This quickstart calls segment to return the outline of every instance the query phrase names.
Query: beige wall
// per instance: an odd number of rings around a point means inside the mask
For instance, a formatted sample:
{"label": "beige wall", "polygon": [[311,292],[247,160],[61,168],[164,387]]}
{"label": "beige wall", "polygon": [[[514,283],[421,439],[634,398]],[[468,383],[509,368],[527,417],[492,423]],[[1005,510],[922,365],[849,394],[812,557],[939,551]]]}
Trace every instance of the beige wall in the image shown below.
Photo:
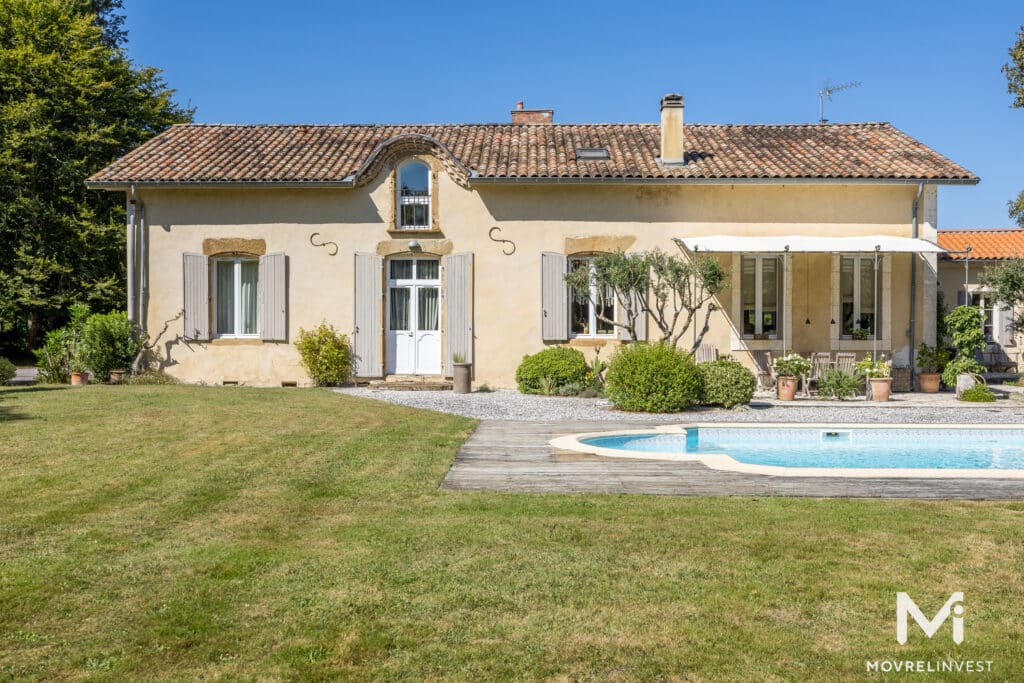
{"label": "beige wall", "polygon": [[[415,235],[418,240],[445,238],[453,251],[475,254],[474,323],[475,381],[511,387],[520,357],[543,348],[540,332],[540,252],[565,252],[569,238],[612,238],[634,250],[673,249],[672,236],[712,234],[910,235],[911,208],[916,185],[737,185],[641,186],[534,185],[461,187],[440,169],[435,190],[439,234]],[[264,239],[267,252],[284,251],[289,257],[289,341],[285,343],[241,342],[228,340],[189,344],[181,339],[182,321],[172,322],[159,347],[168,373],[189,382],[271,384],[287,381],[307,382],[292,345],[298,329],[325,320],[349,335],[353,324],[353,253],[378,251],[386,241],[411,239],[388,231],[394,216],[392,176],[387,171],[366,187],[354,189],[272,189],[140,190],[149,234],[149,294],[144,318],[153,335],[182,309],[182,252],[200,252],[205,238]],[[830,255],[792,256],[792,334],[789,345],[799,351],[828,350],[835,344],[830,337]],[[906,353],[910,255],[895,256],[892,268],[892,350]],[[706,341],[738,356],[727,314],[731,309],[731,293],[726,290]],[[501,227],[500,237],[515,242],[515,254],[504,256],[505,245],[488,239],[491,226]],[[336,256],[309,243],[313,232],[339,246]],[[918,340],[931,323],[918,314]],[[918,311],[924,294],[923,277],[918,278]],[[591,354],[594,342],[578,342]]]}

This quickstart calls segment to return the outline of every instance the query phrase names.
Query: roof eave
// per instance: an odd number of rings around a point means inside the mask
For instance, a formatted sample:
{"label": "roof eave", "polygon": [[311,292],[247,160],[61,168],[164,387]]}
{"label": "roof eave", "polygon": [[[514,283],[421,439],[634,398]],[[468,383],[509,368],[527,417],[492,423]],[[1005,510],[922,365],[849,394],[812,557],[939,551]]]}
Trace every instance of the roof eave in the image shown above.
{"label": "roof eave", "polygon": [[[724,185],[749,184],[753,185],[784,184],[847,185],[851,184],[916,185],[920,184],[951,185],[977,185],[980,179],[976,178],[728,178],[574,177],[484,177],[471,174],[468,180],[470,185],[534,185],[538,184],[573,185]],[[355,178],[351,176],[339,181],[268,180],[264,181],[208,181],[116,180],[88,180],[84,183],[89,190],[126,191],[134,184],[137,188],[168,189],[273,189],[293,188],[324,189],[330,188],[347,189],[355,186]]]}
{"label": "roof eave", "polygon": [[133,184],[137,188],[164,189],[261,189],[306,188],[312,189],[321,188],[350,188],[354,186],[354,180],[351,176],[343,180],[337,181],[270,180],[262,181],[172,181],[146,180],[85,180],[85,187],[90,190],[127,191]]}

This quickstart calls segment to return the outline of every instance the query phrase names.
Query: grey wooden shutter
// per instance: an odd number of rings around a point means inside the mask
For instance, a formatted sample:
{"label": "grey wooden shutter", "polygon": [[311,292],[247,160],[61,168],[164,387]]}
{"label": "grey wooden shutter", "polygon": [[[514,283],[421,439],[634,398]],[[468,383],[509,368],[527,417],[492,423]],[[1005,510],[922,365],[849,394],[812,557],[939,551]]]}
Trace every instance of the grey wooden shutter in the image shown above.
{"label": "grey wooden shutter", "polygon": [[997,343],[1004,348],[1012,344],[1013,338],[1013,317],[1011,309],[997,303],[994,305],[993,318],[994,335]]}
{"label": "grey wooden shutter", "polygon": [[559,341],[568,339],[568,287],[565,281],[567,273],[567,257],[562,254],[547,252],[542,252],[542,318],[541,325],[542,339],[546,341]]}
{"label": "grey wooden shutter", "polygon": [[203,254],[185,253],[183,257],[183,337],[188,340],[204,341],[210,339],[209,258]]}
{"label": "grey wooden shutter", "polygon": [[967,303],[966,293],[960,288],[957,292],[957,305],[959,306],[968,304]]}
{"label": "grey wooden shutter", "polygon": [[259,319],[261,339],[269,341],[287,341],[287,259],[285,253],[272,253],[259,258]]}
{"label": "grey wooden shutter", "polygon": [[447,367],[451,368],[455,354],[461,354],[470,363],[473,359],[472,292],[473,264],[473,253],[461,253],[444,256],[445,282],[446,360]]}
{"label": "grey wooden shutter", "polygon": [[355,264],[354,310],[355,314],[353,335],[354,367],[354,377],[383,377],[382,338],[383,332],[382,317],[383,277],[383,258],[375,254],[355,253]]}

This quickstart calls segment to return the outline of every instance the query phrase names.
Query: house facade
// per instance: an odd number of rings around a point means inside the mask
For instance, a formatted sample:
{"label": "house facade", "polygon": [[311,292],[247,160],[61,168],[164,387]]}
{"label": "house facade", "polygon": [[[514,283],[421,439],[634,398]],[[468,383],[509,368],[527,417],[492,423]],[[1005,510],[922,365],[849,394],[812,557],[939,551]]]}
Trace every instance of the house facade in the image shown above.
{"label": "house facade", "polygon": [[937,243],[946,250],[939,258],[939,290],[946,308],[965,304],[979,307],[984,315],[984,328],[988,345],[979,358],[980,362],[992,371],[999,372],[1009,371],[1016,372],[1024,368],[1022,354],[1022,337],[1013,327],[1013,311],[995,300],[993,291],[981,283],[980,279],[986,268],[1016,258],[1024,258],[1024,228],[939,230]]}
{"label": "house facade", "polygon": [[[624,341],[619,331],[601,322],[593,304],[572,295],[563,279],[569,269],[588,268],[593,255],[616,250],[709,253],[730,271],[730,285],[718,298],[704,342],[748,364],[754,351],[882,351],[907,364],[917,342],[934,342],[937,281],[937,186],[977,183],[976,176],[888,124],[764,125],[684,125],[682,96],[662,98],[658,124],[556,124],[551,110],[513,110],[510,124],[273,126],[175,125],[90,178],[89,188],[126,193],[128,210],[129,314],[157,340],[158,361],[166,372],[186,382],[272,385],[309,383],[293,346],[299,330],[325,321],[352,337],[357,378],[450,376],[454,355],[473,361],[474,380],[500,387],[512,386],[521,357],[552,345],[569,345],[606,358]],[[652,325],[640,324],[637,337],[657,339]]]}

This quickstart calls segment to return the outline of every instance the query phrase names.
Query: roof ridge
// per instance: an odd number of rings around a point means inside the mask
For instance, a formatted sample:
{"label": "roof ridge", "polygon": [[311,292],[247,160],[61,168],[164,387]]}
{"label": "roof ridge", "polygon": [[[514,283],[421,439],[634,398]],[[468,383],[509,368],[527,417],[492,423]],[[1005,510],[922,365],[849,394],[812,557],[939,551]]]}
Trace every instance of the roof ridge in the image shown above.
{"label": "roof ridge", "polygon": [[[433,123],[240,123],[193,122],[172,124],[171,128],[344,128],[454,127],[539,127],[543,128],[564,127],[640,126],[645,127],[657,127],[661,124],[654,122],[639,122],[527,123],[495,122]],[[891,122],[879,121],[864,121],[866,122],[818,123],[772,123],[768,124],[750,123],[687,123],[686,126],[705,128],[717,127],[722,128],[823,128],[876,127],[892,126]]]}

